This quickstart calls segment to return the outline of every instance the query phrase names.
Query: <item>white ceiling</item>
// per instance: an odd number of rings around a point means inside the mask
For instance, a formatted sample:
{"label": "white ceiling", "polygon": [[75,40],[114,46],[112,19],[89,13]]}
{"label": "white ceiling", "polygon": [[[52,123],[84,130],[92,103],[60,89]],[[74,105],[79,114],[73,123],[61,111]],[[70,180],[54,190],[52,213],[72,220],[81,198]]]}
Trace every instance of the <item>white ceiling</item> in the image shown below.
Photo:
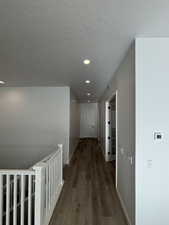
{"label": "white ceiling", "polygon": [[[47,86],[70,85],[80,100],[84,101],[89,98],[84,93],[89,92],[93,93],[90,99],[95,101],[100,97],[121,60],[135,36],[165,36],[169,35],[169,0],[67,0],[0,0],[0,80],[5,80],[7,86]],[[89,58],[92,62],[89,66],[85,66],[82,62],[84,58]],[[87,79],[91,80],[91,84],[86,86],[84,82]]]}

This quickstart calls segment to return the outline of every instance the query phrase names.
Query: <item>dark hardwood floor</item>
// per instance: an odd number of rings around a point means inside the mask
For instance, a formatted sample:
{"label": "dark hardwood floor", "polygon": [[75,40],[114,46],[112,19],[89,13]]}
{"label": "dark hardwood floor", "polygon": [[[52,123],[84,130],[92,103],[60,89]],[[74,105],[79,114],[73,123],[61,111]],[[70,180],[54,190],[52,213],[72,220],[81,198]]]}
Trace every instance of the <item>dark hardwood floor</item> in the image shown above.
{"label": "dark hardwood floor", "polygon": [[99,148],[99,146],[96,140],[86,139],[81,141],[74,155],[70,165],[65,169],[64,174],[65,183],[59,200],[54,212],[50,225],[126,225],[125,219],[122,212],[116,193],[110,164],[105,163],[103,156]]}

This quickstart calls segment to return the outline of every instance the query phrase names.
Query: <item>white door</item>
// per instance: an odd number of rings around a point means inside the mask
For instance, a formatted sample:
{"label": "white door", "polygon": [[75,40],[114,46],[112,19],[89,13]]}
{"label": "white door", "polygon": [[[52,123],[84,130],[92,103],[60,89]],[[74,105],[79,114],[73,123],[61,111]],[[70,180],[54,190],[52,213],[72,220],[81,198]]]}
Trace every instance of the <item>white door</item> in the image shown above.
{"label": "white door", "polygon": [[98,117],[97,119],[98,111],[98,107],[97,103],[83,103],[85,104],[80,104],[80,136],[81,138],[88,137],[93,137],[93,138],[97,137],[97,125]]}

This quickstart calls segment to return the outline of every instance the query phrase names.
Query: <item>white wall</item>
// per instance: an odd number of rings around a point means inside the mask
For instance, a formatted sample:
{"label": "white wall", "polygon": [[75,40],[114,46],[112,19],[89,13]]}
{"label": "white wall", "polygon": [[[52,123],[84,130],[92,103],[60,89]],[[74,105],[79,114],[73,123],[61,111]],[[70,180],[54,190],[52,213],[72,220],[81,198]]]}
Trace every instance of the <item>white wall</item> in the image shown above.
{"label": "white wall", "polygon": [[[169,110],[168,98],[169,94],[169,38],[136,38],[135,51],[133,46],[118,69],[112,80],[112,84],[105,92],[99,105],[100,113],[100,138],[104,151],[105,147],[105,101],[111,96],[113,92],[118,91],[118,176],[117,189],[120,195],[126,213],[132,225],[169,225],[169,181],[168,177],[169,165],[168,161],[169,157],[169,124],[168,120]],[[154,140],[154,132],[161,132],[162,136],[162,140]],[[135,165],[131,166],[128,158],[132,154],[135,158]],[[124,154],[120,154],[122,149],[124,149]]]}
{"label": "white wall", "polygon": [[56,145],[59,143],[64,143],[64,161],[67,163],[69,155],[69,128],[70,92],[70,87],[25,87],[21,88],[5,87],[1,87],[0,90],[0,168],[25,168],[30,166],[35,162],[54,150]]}
{"label": "white wall", "polygon": [[135,97],[134,75],[134,46],[128,51],[127,55],[119,67],[114,76],[108,87],[103,95],[99,105],[100,125],[100,139],[103,150],[105,154],[105,143],[106,139],[105,132],[105,102],[111,97],[113,93],[118,92],[117,106],[118,116],[117,126],[118,136],[118,144],[117,161],[118,165],[117,178],[117,189],[127,216],[130,223],[134,224],[134,165],[131,165],[129,158],[132,155],[134,155],[135,147],[135,127],[134,129],[135,122],[134,118],[135,106],[134,95]]}
{"label": "white wall", "polygon": [[81,103],[80,106],[80,137],[83,138],[89,137],[93,138],[97,138],[98,134],[98,104],[96,103]]}
{"label": "white wall", "polygon": [[69,153],[69,162],[66,163],[69,163],[76,148],[79,141],[80,135],[80,106],[75,96],[71,90],[70,95],[70,133],[69,144],[70,148]]}
{"label": "white wall", "polygon": [[[136,116],[136,149],[137,147],[136,157],[136,225],[169,225],[169,220],[169,173],[169,106],[168,102],[169,96],[169,38],[141,38],[136,40]],[[154,140],[154,132],[162,132],[163,136],[163,140]]]}

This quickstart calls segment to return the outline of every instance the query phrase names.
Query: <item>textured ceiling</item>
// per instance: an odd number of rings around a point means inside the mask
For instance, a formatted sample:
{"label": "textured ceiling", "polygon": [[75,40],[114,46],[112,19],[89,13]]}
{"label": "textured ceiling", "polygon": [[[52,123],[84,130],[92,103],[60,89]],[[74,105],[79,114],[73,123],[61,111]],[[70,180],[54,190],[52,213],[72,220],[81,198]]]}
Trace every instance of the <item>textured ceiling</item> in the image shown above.
{"label": "textured ceiling", "polygon": [[[119,64],[135,36],[169,36],[169,0],[164,0],[89,0],[86,1],[82,0],[0,0],[0,80],[5,80],[7,86],[58,86],[67,85],[71,86],[80,101],[87,101],[86,92],[92,92],[91,100],[95,101],[99,98]],[[89,58],[92,63],[86,67],[82,62],[84,58]],[[84,85],[86,79],[92,80],[90,85]]]}

